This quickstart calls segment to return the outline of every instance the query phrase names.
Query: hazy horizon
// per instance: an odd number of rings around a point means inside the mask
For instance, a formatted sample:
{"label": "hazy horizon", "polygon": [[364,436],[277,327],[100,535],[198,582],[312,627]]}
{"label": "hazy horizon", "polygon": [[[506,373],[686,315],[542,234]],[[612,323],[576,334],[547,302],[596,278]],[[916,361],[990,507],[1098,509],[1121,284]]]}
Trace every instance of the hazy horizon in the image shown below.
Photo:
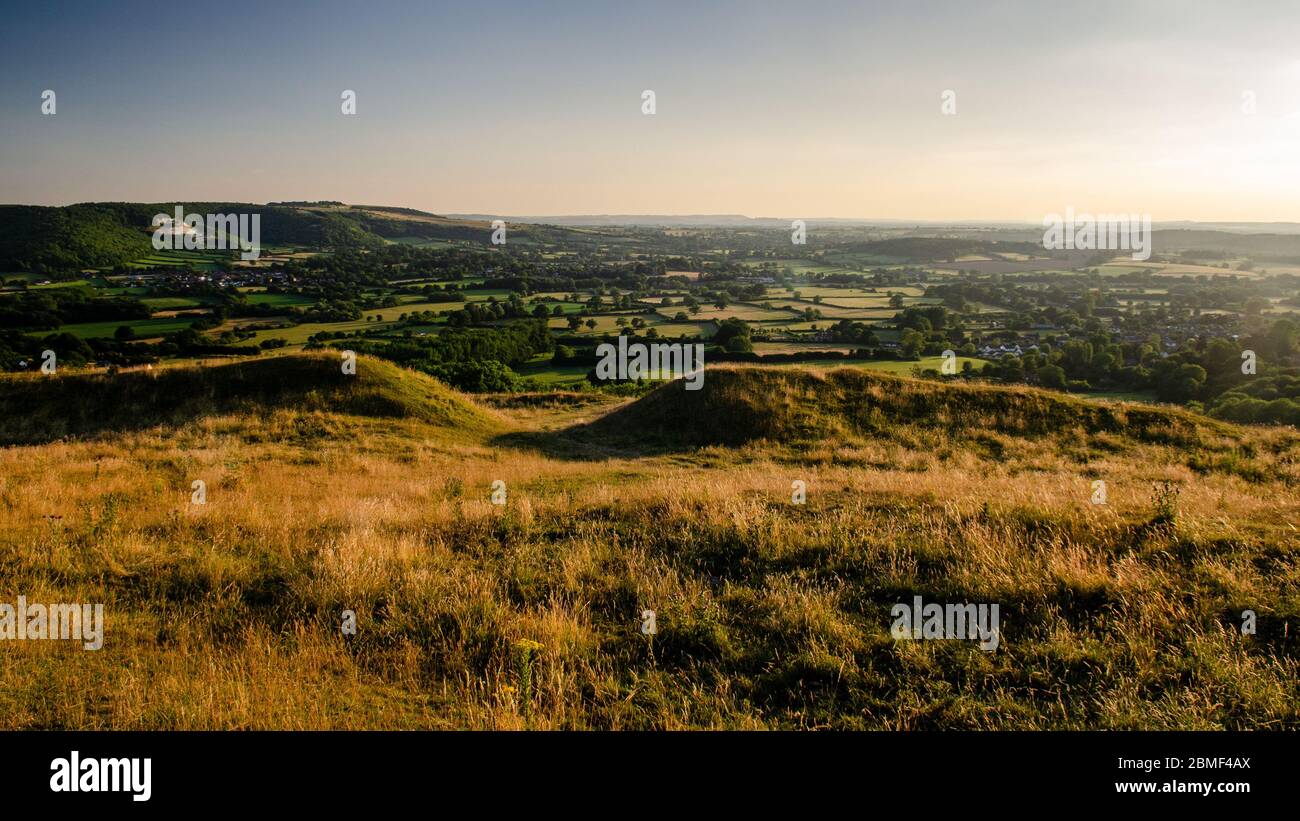
{"label": "hazy horizon", "polygon": [[[985,8],[943,2],[873,5],[833,2],[793,7],[768,3],[667,4],[647,10],[574,3],[554,7],[507,2],[485,10],[440,3],[417,9],[388,3],[263,6],[234,2],[223,6],[222,25],[189,34],[185,18],[134,2],[108,9],[80,3],[14,8],[0,37],[0,199],[46,205],[93,201],[266,201],[326,199],[452,213],[523,215],[746,215],[765,218],[1034,223],[1062,211],[1150,213],[1154,222],[1289,222],[1299,220],[1300,158],[1294,148],[1300,135],[1300,6],[1264,2],[1246,10],[1205,3],[1095,4],[1084,9],[1001,2]],[[57,93],[56,115],[41,115],[43,90]],[[342,91],[356,92],[356,115],[340,113]],[[656,94],[654,115],[641,113],[645,89]],[[945,90],[955,92],[955,115],[941,113]]]}

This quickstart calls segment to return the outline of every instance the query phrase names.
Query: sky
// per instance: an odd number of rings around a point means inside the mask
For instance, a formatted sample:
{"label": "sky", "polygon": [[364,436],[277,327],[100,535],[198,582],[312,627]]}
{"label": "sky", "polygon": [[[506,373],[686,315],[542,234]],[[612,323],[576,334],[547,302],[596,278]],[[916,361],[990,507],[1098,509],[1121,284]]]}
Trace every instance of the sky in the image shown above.
{"label": "sky", "polygon": [[[228,201],[327,200],[412,207],[439,213],[527,214],[741,214],[758,217],[1035,221],[1063,211],[1150,214],[1154,220],[1300,221],[1300,3],[1290,0],[1096,2],[709,2],[430,2],[20,3],[0,1],[0,202],[54,205],[88,201]],[[342,114],[343,91],[356,92],[356,114]],[[42,114],[42,92],[55,91],[55,114]],[[654,91],[655,113],[642,113],[645,90]],[[948,90],[956,113],[943,113]]]}

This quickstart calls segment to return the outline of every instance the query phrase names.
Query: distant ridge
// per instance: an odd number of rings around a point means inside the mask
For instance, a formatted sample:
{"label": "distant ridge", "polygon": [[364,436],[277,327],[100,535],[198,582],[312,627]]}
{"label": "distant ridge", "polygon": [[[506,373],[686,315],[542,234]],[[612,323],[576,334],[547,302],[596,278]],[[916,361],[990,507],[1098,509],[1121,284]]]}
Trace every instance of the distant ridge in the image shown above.
{"label": "distant ridge", "polygon": [[564,226],[629,226],[664,227],[689,227],[788,226],[790,221],[776,218],[754,218],[742,215],[567,215],[545,216],[519,216],[483,214],[451,214],[447,216],[458,219],[490,221],[500,219],[510,222]]}
{"label": "distant ridge", "polygon": [[[260,214],[260,244],[264,246],[289,245],[325,250],[376,248],[389,241],[409,239],[470,242],[487,245],[490,239],[490,223],[455,219],[413,209],[384,206],[355,206],[329,201],[260,204],[232,202],[180,201],[150,203],[128,202],[99,202],[57,206],[0,205],[0,271],[72,272],[87,268],[109,267],[137,260],[153,253],[151,238],[153,216],[160,213],[171,214],[180,205],[188,214]],[[525,232],[549,233],[544,229],[525,228]]]}
{"label": "distant ridge", "polygon": [[[802,219],[805,223],[848,227],[859,226],[930,229],[952,228],[957,229],[990,228],[1016,230],[1032,229],[1041,232],[1041,220],[968,219],[938,220],[895,218],[859,218],[800,216],[774,217],[754,217],[738,214],[594,214],[514,215],[495,213],[450,213],[445,216],[451,219],[486,221],[500,219],[510,222],[564,226],[727,227],[788,227],[793,219]],[[1214,233],[1300,235],[1300,222],[1277,221],[1273,222],[1203,222],[1183,221],[1153,221],[1153,229],[1163,231],[1198,231]]]}

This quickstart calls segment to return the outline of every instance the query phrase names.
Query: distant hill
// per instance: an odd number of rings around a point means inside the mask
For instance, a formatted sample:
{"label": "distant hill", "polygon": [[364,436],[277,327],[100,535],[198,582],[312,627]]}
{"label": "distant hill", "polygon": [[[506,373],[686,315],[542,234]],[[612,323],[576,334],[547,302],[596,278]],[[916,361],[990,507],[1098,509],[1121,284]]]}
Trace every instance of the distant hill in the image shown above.
{"label": "distant hill", "polygon": [[59,207],[13,205],[0,206],[0,269],[26,271],[63,271],[120,264],[153,254],[151,239],[153,217],[158,213],[173,214],[178,204],[188,213],[209,214],[260,213],[260,242],[264,246],[284,244],[315,247],[362,246],[383,241],[354,220],[315,209],[230,202],[88,203]]}
{"label": "distant hill", "polygon": [[1190,229],[1186,230],[1157,230],[1153,232],[1153,246],[1157,253],[1169,253],[1189,251],[1218,251],[1230,255],[1247,255],[1257,262],[1279,262],[1300,263],[1300,235],[1289,233],[1254,233],[1248,234],[1232,231]]}
{"label": "distant hill", "polygon": [[386,239],[417,238],[432,240],[461,240],[482,242],[490,238],[491,227],[490,222],[449,218],[415,209],[385,206],[353,205],[339,215],[346,219],[353,220],[365,230]]}
{"label": "distant hill", "polygon": [[1044,254],[1043,246],[1030,243],[986,241],[978,239],[908,236],[840,246],[842,250],[918,262],[955,259],[964,255],[978,255],[998,253]]}
{"label": "distant hill", "polygon": [[217,202],[114,203],[110,202],[53,207],[0,204],[0,270],[55,272],[116,265],[151,255],[152,218],[158,213],[173,214],[178,204],[189,214],[260,214],[261,246],[292,245],[323,249],[378,246],[387,240],[401,238],[457,240],[489,242],[490,224],[451,219],[410,209],[375,206],[351,206],[326,202],[265,204]]}
{"label": "distant hill", "polygon": [[111,265],[145,256],[151,251],[150,234],[131,224],[117,209],[88,206],[47,207],[14,205],[0,205],[0,270],[43,271],[75,270],[80,268]]}
{"label": "distant hill", "polygon": [[790,219],[766,218],[755,218],[742,215],[581,215],[519,216],[483,214],[454,214],[449,216],[456,219],[487,221],[502,219],[508,222],[561,226],[616,227],[644,226],[652,227],[789,227]]}

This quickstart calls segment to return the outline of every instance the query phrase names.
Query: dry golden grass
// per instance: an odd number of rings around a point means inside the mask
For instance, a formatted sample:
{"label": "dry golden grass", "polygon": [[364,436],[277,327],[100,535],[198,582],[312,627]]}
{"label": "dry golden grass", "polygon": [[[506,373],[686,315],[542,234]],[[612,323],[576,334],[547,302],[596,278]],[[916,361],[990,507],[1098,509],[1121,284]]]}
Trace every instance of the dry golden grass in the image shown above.
{"label": "dry golden grass", "polygon": [[[798,444],[768,441],[638,453],[601,445],[586,428],[563,430],[602,411],[589,405],[511,408],[504,402],[490,426],[466,429],[419,420],[288,409],[207,415],[181,425],[112,432],[88,440],[10,447],[0,452],[0,600],[105,602],[104,649],[90,652],[71,642],[0,642],[0,726],[7,728],[934,728],[1168,728],[1300,726],[1297,648],[1287,625],[1300,613],[1294,432],[1214,428],[1201,447],[1129,440],[1122,433],[1071,429],[1034,436],[897,423],[886,436],[855,433]],[[918,593],[930,601],[998,602],[1003,644],[992,654],[967,641],[893,641],[888,608]],[[1181,488],[1172,522],[1156,515],[1152,486],[1166,480]],[[650,641],[639,630],[642,609],[656,610],[658,634]],[[1245,468],[1221,436],[1253,442]],[[1243,609],[1259,613],[1258,635],[1239,634]],[[1107,481],[1108,505],[1091,505],[1092,482]],[[790,504],[793,480],[807,482],[807,505]],[[341,635],[343,610],[357,612],[357,635]],[[207,504],[190,504],[194,479],[207,482]],[[505,506],[489,501],[494,480],[507,483]]]}

